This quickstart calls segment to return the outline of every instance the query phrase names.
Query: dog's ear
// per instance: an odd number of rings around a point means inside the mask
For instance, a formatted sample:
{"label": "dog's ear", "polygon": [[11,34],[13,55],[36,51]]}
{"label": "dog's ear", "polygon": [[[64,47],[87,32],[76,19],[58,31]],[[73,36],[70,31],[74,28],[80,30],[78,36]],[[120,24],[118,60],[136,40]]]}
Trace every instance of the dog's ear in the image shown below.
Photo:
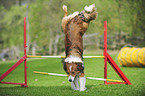
{"label": "dog's ear", "polygon": [[97,11],[97,8],[93,8],[93,11],[91,12]]}
{"label": "dog's ear", "polygon": [[65,71],[67,71],[66,62],[64,62],[63,67]]}
{"label": "dog's ear", "polygon": [[83,63],[76,63],[77,65],[77,71],[83,72],[84,71],[84,67]]}
{"label": "dog's ear", "polygon": [[67,71],[66,64],[66,62],[64,62],[64,59],[62,59],[63,67],[65,71]]}

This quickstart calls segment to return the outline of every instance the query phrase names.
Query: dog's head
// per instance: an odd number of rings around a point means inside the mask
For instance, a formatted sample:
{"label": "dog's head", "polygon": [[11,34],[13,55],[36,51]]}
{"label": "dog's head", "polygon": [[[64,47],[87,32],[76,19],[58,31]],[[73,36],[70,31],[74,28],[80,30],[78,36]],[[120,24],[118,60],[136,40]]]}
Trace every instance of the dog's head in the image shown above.
{"label": "dog's head", "polygon": [[[78,75],[80,75],[78,74],[82,72],[83,74],[84,69],[84,65],[82,61],[76,61],[75,63],[73,59],[71,62],[70,58],[66,58],[64,61],[64,65],[63,66],[65,71],[68,75],[68,81],[73,82],[77,74]],[[68,60],[69,60],[69,61],[68,62]]]}
{"label": "dog's head", "polygon": [[83,73],[84,68],[82,63],[80,62],[75,62],[71,63],[65,62],[64,65],[64,69],[68,75],[68,81],[73,82],[77,74],[81,73],[82,71]]}
{"label": "dog's head", "polygon": [[96,11],[95,4],[91,4],[93,5],[87,6],[84,7],[84,11],[82,11],[82,12],[87,20],[89,21],[93,20],[97,18],[98,14]]}

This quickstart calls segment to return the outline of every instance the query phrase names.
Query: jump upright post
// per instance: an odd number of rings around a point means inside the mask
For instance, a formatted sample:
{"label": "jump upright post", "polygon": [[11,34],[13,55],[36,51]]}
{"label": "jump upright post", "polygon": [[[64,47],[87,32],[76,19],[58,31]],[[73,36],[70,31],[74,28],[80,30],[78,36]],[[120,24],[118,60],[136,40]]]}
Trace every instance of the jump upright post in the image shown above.
{"label": "jump upright post", "polygon": [[[27,85],[27,59],[26,46],[26,17],[24,17],[24,56],[10,68],[3,74],[0,76],[0,83],[3,84],[13,84],[20,85],[25,87],[29,87]],[[20,83],[8,82],[1,82],[6,76],[10,74],[13,70],[19,66],[23,61],[24,63],[24,76],[25,80],[24,78],[25,82],[24,83]]]}
{"label": "jump upright post", "polygon": [[[103,52],[104,58],[104,78],[107,79],[107,55],[106,57],[107,51],[107,21],[104,21],[104,54]],[[105,85],[107,82],[108,81],[104,81]]]}
{"label": "jump upright post", "polygon": [[120,77],[123,81],[126,81],[124,82],[110,82],[104,81],[104,84],[124,84],[131,85],[131,83],[121,70],[115,62],[108,53],[107,50],[107,21],[104,21],[104,58],[105,56],[104,61],[104,78],[107,79],[107,62],[108,62]]}
{"label": "jump upright post", "polygon": [[[0,83],[3,84],[13,84],[20,85],[24,87],[28,87],[27,82],[27,58],[65,58],[65,56],[27,56],[27,52],[26,47],[27,49],[26,42],[26,17],[24,17],[24,56],[10,68],[3,74],[0,77]],[[104,58],[104,79],[106,79],[106,82],[105,80],[104,84],[124,84],[131,85],[131,83],[120,69],[111,57],[107,52],[107,21],[104,21],[104,51],[103,56],[82,56],[85,58]],[[24,63],[24,79],[25,77],[24,81],[25,81],[24,83],[20,83],[6,82],[2,82],[2,80],[16,68],[22,63],[23,61]],[[124,82],[107,82],[107,66],[107,62],[111,65],[116,72]]]}

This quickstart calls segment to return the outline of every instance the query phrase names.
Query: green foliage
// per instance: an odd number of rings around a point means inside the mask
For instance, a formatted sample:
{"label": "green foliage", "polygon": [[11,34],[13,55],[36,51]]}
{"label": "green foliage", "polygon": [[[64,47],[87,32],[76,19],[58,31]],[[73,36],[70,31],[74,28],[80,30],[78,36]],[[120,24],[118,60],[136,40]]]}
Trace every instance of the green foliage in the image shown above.
{"label": "green foliage", "polygon": [[37,41],[38,45],[43,46],[43,45],[47,45],[48,47],[49,43],[49,40],[56,37],[54,36],[58,33],[60,33],[59,30],[60,32],[61,24],[61,19],[63,15],[61,7],[62,7],[62,1],[60,0],[59,2],[57,1],[52,0],[52,1],[47,0],[43,1],[37,0],[36,3],[30,4],[29,5],[30,9],[29,13],[30,13],[29,17],[31,29],[30,30],[30,36],[32,41],[30,42],[32,42],[37,39]]}
{"label": "green foliage", "polygon": [[24,12],[26,8],[26,6],[12,6],[9,11],[5,10],[3,10],[3,14],[4,14],[2,19],[0,21],[0,25],[2,25],[2,28],[0,36],[2,37],[2,40],[4,40],[4,47],[10,47],[16,45],[22,45],[23,39],[23,17],[26,15],[24,15],[25,13]]}
{"label": "green foliage", "polygon": [[[62,5],[64,4],[68,6],[68,14],[71,14],[76,11],[82,12],[81,11],[85,9],[83,8],[87,5],[95,4],[98,12],[98,16],[97,19],[91,22],[86,34],[94,33],[99,32],[97,33],[103,34],[104,29],[103,24],[106,19],[108,22],[108,34],[114,34],[117,32],[123,32],[127,33],[131,36],[138,36],[144,39],[145,35],[145,31],[144,33],[145,28],[144,24],[145,20],[144,16],[145,10],[143,3],[145,1],[141,0],[130,1],[126,0],[37,0],[33,2],[27,2],[20,6],[16,5],[11,6],[9,9],[5,9],[1,4],[0,9],[0,39],[4,41],[4,48],[14,46],[22,46],[23,44],[23,19],[26,15],[26,11],[28,11],[28,17],[30,26],[29,27],[29,31],[30,39],[29,44],[33,44],[33,42],[36,42],[38,50],[39,49],[49,49],[51,43],[49,42],[53,41],[52,49],[54,49],[54,45],[57,35],[62,36],[63,34],[62,30],[61,29],[61,20],[63,17],[64,13],[62,9]],[[62,45],[63,47],[63,38],[65,37],[61,37],[57,45]],[[26,5],[29,5],[28,10],[26,10]],[[58,51],[64,50],[59,47]]]}

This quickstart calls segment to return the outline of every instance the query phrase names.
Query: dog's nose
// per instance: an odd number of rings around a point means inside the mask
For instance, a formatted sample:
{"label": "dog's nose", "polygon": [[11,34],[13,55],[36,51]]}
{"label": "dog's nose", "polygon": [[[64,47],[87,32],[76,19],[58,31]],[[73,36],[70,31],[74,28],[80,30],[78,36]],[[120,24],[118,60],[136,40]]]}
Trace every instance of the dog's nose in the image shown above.
{"label": "dog's nose", "polygon": [[70,80],[69,78],[69,82],[72,82],[71,78]]}

